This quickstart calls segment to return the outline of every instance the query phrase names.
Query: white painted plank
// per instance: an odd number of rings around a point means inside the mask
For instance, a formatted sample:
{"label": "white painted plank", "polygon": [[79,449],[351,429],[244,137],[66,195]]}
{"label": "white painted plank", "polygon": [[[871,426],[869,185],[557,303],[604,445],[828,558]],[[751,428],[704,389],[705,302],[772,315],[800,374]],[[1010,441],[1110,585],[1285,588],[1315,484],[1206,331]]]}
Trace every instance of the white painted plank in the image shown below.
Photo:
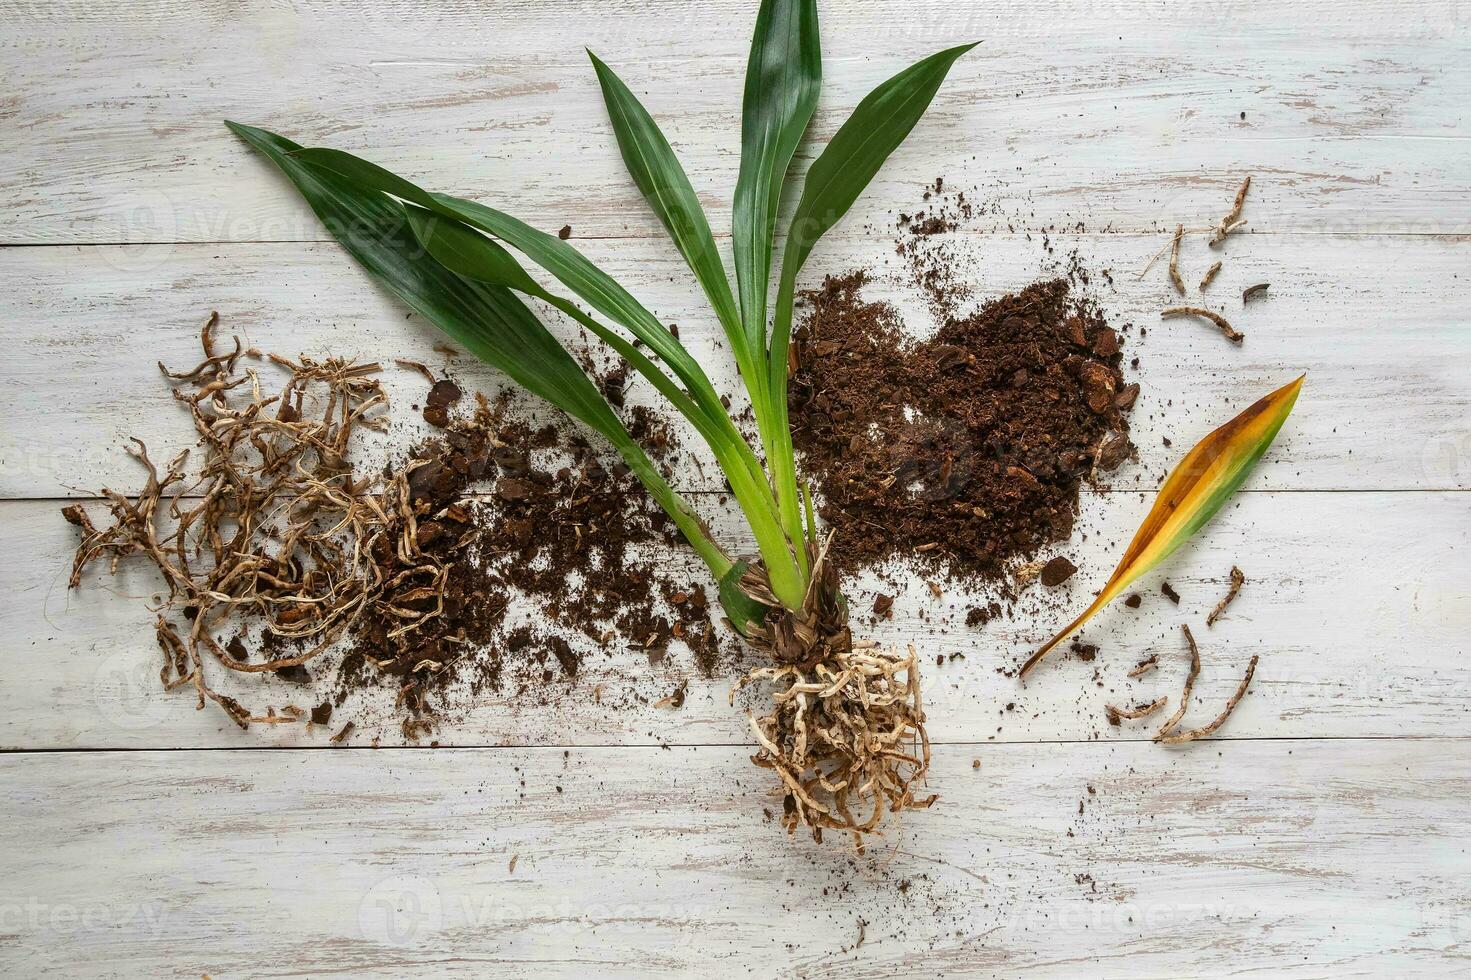
{"label": "white painted plank", "polygon": [[[1310,378],[1297,410],[1250,486],[1277,489],[1435,489],[1471,487],[1471,313],[1471,239],[1252,236],[1233,243],[1210,297],[1249,336],[1239,349],[1204,324],[1158,320],[1157,311],[1176,300],[1159,266],[1142,282],[1133,275],[1164,240],[1158,236],[1058,236],[1045,243],[1020,236],[954,236],[960,271],[982,300],[1024,286],[1076,247],[1092,270],[1113,269],[1114,285],[1094,284],[1112,319],[1148,329],[1126,338],[1126,354],[1139,356],[1143,392],[1133,416],[1142,464],[1120,470],[1121,487],[1153,487],[1182,450],[1251,401],[1306,369]],[[432,348],[442,336],[371,283],[335,245],[278,244],[245,246],[169,246],[134,263],[126,250],[103,248],[21,248],[0,251],[0,391],[0,494],[9,497],[58,496],[106,485],[121,490],[141,486],[141,471],[120,449],[132,435],[159,449],[189,446],[192,428],[163,385],[154,361],[191,365],[198,359],[197,328],[210,309],[222,311],[223,327],[267,351],[345,354],[386,363],[403,356],[441,363]],[[730,354],[678,255],[663,242],[624,239],[586,243],[588,254],[621,280],[662,319],[679,325],[682,338],[723,390],[741,397]],[[863,266],[881,273],[870,295],[899,303],[916,335],[933,324],[887,234],[880,239],[821,247],[806,281]],[[403,370],[389,373],[400,420],[423,395],[421,377]],[[494,391],[501,376],[462,357],[456,369],[468,385]],[[715,489],[716,468],[706,456],[705,480],[687,470],[676,481],[688,489]],[[1270,298],[1241,309],[1240,289],[1260,280],[1272,282]],[[1196,273],[1214,256],[1198,241],[1181,260]],[[415,432],[410,426],[395,436],[408,446]],[[572,337],[564,323],[548,318],[563,336]],[[634,385],[632,399],[645,398],[646,386]]]}
{"label": "white painted plank", "polygon": [[[9,0],[0,7],[6,165],[0,172],[5,242],[242,241],[321,238],[306,209],[219,122],[230,117],[364,152],[432,187],[499,204],[546,228],[570,222],[582,236],[659,234],[619,162],[583,46],[589,44],[618,68],[663,122],[722,231],[737,168],[739,98],[754,3],[533,4],[306,2],[201,3],[170,0],[99,14],[86,0],[41,5]],[[1468,19],[1454,0],[1413,5],[1323,0],[1293,4],[1290,15],[1243,0],[1206,4],[1097,4],[1082,0],[1036,7],[992,0],[961,5],[927,0],[902,7],[838,0],[821,7],[826,55],[823,106],[811,135],[819,147],[872,85],[932,50],[978,37],[985,43],[959,64],[926,121],[875,183],[842,233],[850,234],[940,173],[1033,227],[1050,225],[1139,230],[1218,217],[1244,172],[1260,177],[1249,214],[1257,229],[1367,233],[1466,233],[1471,193],[1463,127],[1471,81],[1463,65]]]}
{"label": "white painted plank", "polygon": [[[1252,689],[1220,737],[1471,735],[1471,648],[1471,493],[1262,493],[1245,495],[1139,590],[1146,598],[1137,612],[1118,605],[1101,613],[1083,635],[1101,649],[1092,665],[1061,655],[1024,686],[996,669],[1012,667],[1079,609],[1101,584],[1148,505],[1135,494],[1092,495],[1087,500],[1078,538],[1063,549],[1083,570],[1057,591],[1034,586],[1010,614],[978,629],[965,626],[966,610],[988,597],[949,584],[937,601],[917,576],[901,575],[899,588],[871,576],[850,584],[858,634],[889,644],[913,643],[924,656],[924,694],[933,737],[938,741],[1139,739],[1154,732],[1146,721],[1113,729],[1104,721],[1104,705],[1144,703],[1166,694],[1175,705],[1188,661],[1177,624],[1190,621],[1201,643],[1204,664],[1189,720],[1212,719],[1236,687],[1251,655],[1262,657]],[[0,558],[6,684],[0,687],[0,748],[321,746],[327,734],[288,726],[240,732],[214,707],[197,713],[190,695],[162,693],[146,598],[159,584],[140,570],[111,581],[98,572],[76,593],[64,588],[76,531],[62,521],[56,503],[0,503],[9,546]],[[575,685],[558,683],[552,696],[451,692],[451,720],[436,735],[443,744],[745,743],[744,709],[760,699],[727,704],[732,676],[702,677],[679,644],[657,668],[621,640],[608,649],[573,640],[585,656]],[[351,704],[334,720],[357,719],[356,742],[401,743],[388,692]],[[236,684],[217,671],[221,686],[253,706],[314,705],[321,696],[283,682]],[[1201,621],[1222,595],[1233,562],[1249,577],[1238,600],[1211,630]],[[694,586],[706,576],[690,554],[656,556]],[[878,589],[897,595],[892,621],[872,623],[872,597]],[[1139,681],[1127,680],[1125,673],[1150,653],[1159,653],[1163,668]],[[687,680],[688,694],[682,710],[650,706]],[[1164,577],[1183,595],[1177,608],[1156,590]],[[715,524],[718,535],[738,535],[728,513]]]}
{"label": "white painted plank", "polygon": [[856,859],[843,841],[787,840],[760,812],[780,805],[740,748],[138,753],[10,755],[0,759],[0,840],[7,866],[0,959],[7,975],[88,977],[407,976],[700,976],[745,974],[869,979],[911,973],[1042,977],[1115,976],[1433,977],[1464,974],[1471,947],[1471,907],[1467,895],[1471,743],[1460,740],[1234,742],[1177,753],[1142,744],[981,746],[943,759],[929,784],[942,798],[931,811],[910,815],[892,842]]}

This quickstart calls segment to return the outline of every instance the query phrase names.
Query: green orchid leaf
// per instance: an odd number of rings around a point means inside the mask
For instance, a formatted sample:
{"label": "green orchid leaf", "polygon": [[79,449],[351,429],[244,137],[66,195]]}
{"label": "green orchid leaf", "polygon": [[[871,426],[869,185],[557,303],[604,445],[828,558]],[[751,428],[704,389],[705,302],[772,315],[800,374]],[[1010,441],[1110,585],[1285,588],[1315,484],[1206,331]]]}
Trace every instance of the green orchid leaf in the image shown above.
{"label": "green orchid leaf", "polygon": [[733,249],[742,320],[751,345],[757,350],[765,350],[767,303],[775,226],[789,164],[816,108],[821,86],[821,58],[816,0],[763,0],[758,14],[745,76],[740,169],[733,202]]}
{"label": "green orchid leaf", "polygon": [[973,47],[974,43],[950,48],[922,60],[877,86],[857,107],[809,169],[791,226],[783,260],[771,349],[771,371],[785,377],[795,279],[817,241],[844,216],[881,167],[917,124],[956,60]]}
{"label": "green orchid leaf", "polygon": [[861,102],[809,169],[786,242],[767,358],[768,377],[763,394],[771,419],[766,449],[783,524],[796,541],[801,539],[800,505],[786,399],[789,353],[796,277],[819,238],[843,217],[891,153],[902,143],[928,107],[954,62],[975,44],[954,47],[928,57],[880,84]]}
{"label": "green orchid leaf", "polygon": [[589,51],[603,94],[622,157],[634,181],[692,270],[731,340],[738,350],[748,349],[739,331],[739,316],[726,272],[703,210],[685,172],[656,122],[614,71]]}
{"label": "green orchid leaf", "polygon": [[526,255],[597,311],[641,340],[672,370],[708,415],[726,417],[726,412],[704,370],[673,335],[625,289],[572,246],[555,236],[542,232],[505,213],[477,203],[445,195],[431,193],[380,166],[341,150],[316,147],[298,151],[292,156],[312,166],[341,175],[365,187],[386,193],[490,234]]}

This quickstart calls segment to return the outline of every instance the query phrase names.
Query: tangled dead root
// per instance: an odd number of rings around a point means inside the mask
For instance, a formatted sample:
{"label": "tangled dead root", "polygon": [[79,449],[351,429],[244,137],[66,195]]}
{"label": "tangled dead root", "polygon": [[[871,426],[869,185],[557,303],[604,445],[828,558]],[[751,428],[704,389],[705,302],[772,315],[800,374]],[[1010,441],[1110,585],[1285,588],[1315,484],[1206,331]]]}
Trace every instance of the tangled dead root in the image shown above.
{"label": "tangled dead root", "polygon": [[[293,706],[256,712],[216,689],[210,679],[215,666],[242,673],[278,672],[302,665],[327,649],[370,607],[386,608],[403,622],[397,632],[413,630],[440,614],[446,568],[419,551],[407,479],[420,460],[379,480],[355,476],[347,451],[356,428],[382,428],[387,397],[374,375],[380,366],[331,358],[321,361],[266,356],[290,374],[279,394],[267,395],[254,368],[236,373],[241,357],[260,358],[235,339],[231,351],[217,352],[214,336],[219,314],[212,314],[201,331],[204,360],[188,372],[161,371],[175,386],[173,396],[190,411],[203,460],[192,475],[185,466],[191,451],[180,452],[160,471],[140,439],[132,452],[149,474],[137,499],[103,489],[112,524],[99,528],[80,504],[62,510],[81,533],[69,585],[78,587],[85,567],[100,559],[112,567],[136,555],[156,566],[169,587],[156,622],[157,642],[164,656],[159,678],[166,690],[192,686],[200,709],[213,700],[240,726],[300,722],[306,713]],[[252,662],[241,660],[215,637],[221,626],[255,616],[269,632],[305,647],[303,651]],[[397,554],[403,570],[385,575],[383,556]]]}
{"label": "tangled dead root", "polygon": [[918,659],[912,647],[904,654],[851,640],[845,604],[824,547],[812,550],[813,581],[801,612],[782,610],[762,572],[752,569],[741,582],[746,591],[774,609],[764,626],[747,637],[753,645],[768,652],[776,663],[749,672],[730,694],[757,680],[771,684],[773,709],[764,717],[748,716],[760,749],[751,761],[776,773],[785,792],[783,822],[789,833],[805,824],[819,842],[826,827],[848,832],[861,852],[869,834],[880,833],[885,815],[929,807],[938,796],[915,797],[929,769],[930,749],[920,691]]}

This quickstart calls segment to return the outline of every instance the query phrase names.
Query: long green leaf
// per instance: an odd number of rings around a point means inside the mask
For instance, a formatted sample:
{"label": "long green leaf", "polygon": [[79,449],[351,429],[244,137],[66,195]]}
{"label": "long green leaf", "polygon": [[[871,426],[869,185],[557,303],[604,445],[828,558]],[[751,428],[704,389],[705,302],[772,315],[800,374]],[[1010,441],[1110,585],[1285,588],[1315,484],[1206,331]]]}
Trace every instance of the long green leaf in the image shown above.
{"label": "long green leaf", "polygon": [[821,58],[816,0],[763,0],[757,18],[745,77],[740,170],[733,200],[733,251],[742,318],[750,342],[757,351],[765,350],[767,304],[774,232],[788,166],[817,105],[821,84]]}
{"label": "long green leaf", "polygon": [[341,177],[310,166],[292,157],[300,145],[264,130],[229,122],[230,129],[274,162],[297,187],[327,229],[370,274],[412,308],[480,358],[507,374],[518,384],[577,418],[608,439],[720,580],[733,567],[686,502],[673,491],[621,423],[594,384],[526,306],[506,287],[466,279],[452,272],[424,252],[413,235],[402,206],[378,191],[366,190]]}
{"label": "long green leaf", "polygon": [[[753,406],[760,438],[769,459],[782,443],[770,406],[765,351],[748,337],[706,217],[687,176],[664,135],[643,105],[612,69],[589,51],[605,100],[619,148],[626,167],[700,283],[723,328]],[[806,555],[801,546],[800,526],[783,525],[793,544],[793,554],[806,575]]]}
{"label": "long green leaf", "polygon": [[685,172],[664,135],[644,106],[610,67],[588,51],[603,93],[620,151],[631,176],[694,273],[732,342],[746,347],[739,332],[739,316],[729,282],[706,217]]}
{"label": "long green leaf", "polygon": [[341,175],[365,187],[384,192],[451,219],[464,222],[508,243],[547,271],[596,310],[640,339],[670,368],[711,418],[727,416],[717,392],[699,364],[665,327],[625,289],[572,246],[553,235],[544,233],[501,211],[452,196],[432,193],[374,163],[340,150],[316,147],[299,150],[292,156],[312,166]]}
{"label": "long green leaf", "polygon": [[772,375],[785,377],[795,279],[819,238],[845,215],[891,153],[902,143],[926,110],[954,62],[973,47],[975,43],[949,48],[922,60],[877,86],[857,107],[809,169],[791,226],[783,260],[771,354]]}

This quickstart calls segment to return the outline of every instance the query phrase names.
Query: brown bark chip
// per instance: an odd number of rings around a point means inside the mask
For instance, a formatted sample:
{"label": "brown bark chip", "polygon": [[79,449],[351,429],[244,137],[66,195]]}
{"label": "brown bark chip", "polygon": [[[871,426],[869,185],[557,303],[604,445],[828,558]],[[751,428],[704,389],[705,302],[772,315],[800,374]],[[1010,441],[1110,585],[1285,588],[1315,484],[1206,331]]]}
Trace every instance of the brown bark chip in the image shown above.
{"label": "brown bark chip", "polygon": [[454,381],[446,379],[435,382],[426,398],[423,414],[426,421],[439,428],[445,428],[449,423],[449,410],[462,398],[462,392]]}
{"label": "brown bark chip", "polygon": [[1058,556],[1048,561],[1040,573],[1040,580],[1043,585],[1050,588],[1061,584],[1070,578],[1078,569],[1074,564],[1064,557]]}
{"label": "brown bark chip", "polygon": [[802,470],[816,477],[824,521],[836,532],[830,555],[845,574],[898,556],[929,573],[1000,580],[1011,561],[1070,536],[1082,482],[1096,471],[1116,466],[1132,452],[1125,413],[1138,390],[1124,396],[1119,337],[1095,306],[1073,293],[1069,279],[1044,280],[990,302],[968,316],[948,318],[931,338],[917,342],[906,338],[896,310],[861,298],[866,275],[860,272],[827,279],[821,289],[806,293],[807,313],[795,335],[795,368],[790,387],[794,441],[803,458]]}

